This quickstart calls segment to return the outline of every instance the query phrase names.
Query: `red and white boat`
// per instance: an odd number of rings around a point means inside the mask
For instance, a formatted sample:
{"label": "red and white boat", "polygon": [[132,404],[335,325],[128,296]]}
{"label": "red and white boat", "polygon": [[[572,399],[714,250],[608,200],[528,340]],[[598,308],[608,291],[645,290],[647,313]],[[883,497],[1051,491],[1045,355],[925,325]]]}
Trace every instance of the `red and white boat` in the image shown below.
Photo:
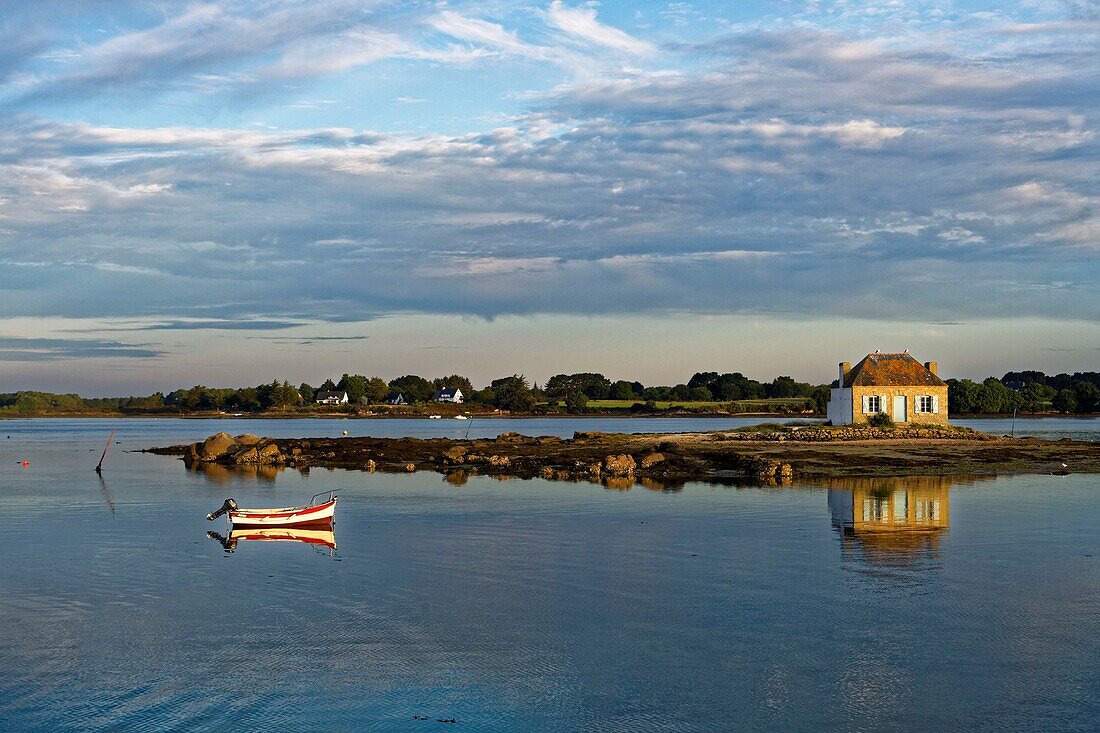
{"label": "red and white boat", "polygon": [[279,527],[320,528],[329,527],[333,524],[335,511],[338,498],[333,492],[324,492],[313,497],[305,506],[269,508],[240,508],[232,498],[228,498],[220,509],[207,515],[207,519],[212,521],[224,514],[228,515],[229,522],[234,528],[243,527]]}

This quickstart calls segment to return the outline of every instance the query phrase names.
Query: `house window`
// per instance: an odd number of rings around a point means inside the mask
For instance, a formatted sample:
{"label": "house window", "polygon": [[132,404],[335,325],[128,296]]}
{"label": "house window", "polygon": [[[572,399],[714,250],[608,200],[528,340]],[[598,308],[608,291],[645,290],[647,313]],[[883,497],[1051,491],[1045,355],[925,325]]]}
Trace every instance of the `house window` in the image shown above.
{"label": "house window", "polygon": [[869,396],[867,399],[867,413],[877,413],[881,412],[881,398],[878,396]]}
{"label": "house window", "polygon": [[919,396],[917,399],[917,412],[922,413],[933,413],[933,398],[930,396]]}

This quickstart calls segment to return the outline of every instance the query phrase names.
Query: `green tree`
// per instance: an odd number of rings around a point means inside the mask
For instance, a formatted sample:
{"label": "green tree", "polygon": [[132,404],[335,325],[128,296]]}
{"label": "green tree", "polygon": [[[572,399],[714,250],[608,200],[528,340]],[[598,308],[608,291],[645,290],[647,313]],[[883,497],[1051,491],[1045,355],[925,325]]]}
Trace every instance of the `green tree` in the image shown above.
{"label": "green tree", "polygon": [[1084,381],[1077,381],[1074,386],[1075,397],[1077,402],[1077,407],[1076,412],[1081,413],[1092,413],[1100,411],[1100,388],[1090,382]]}
{"label": "green tree", "polygon": [[635,393],[634,384],[624,380],[618,380],[611,385],[608,398],[616,400],[632,400],[638,395]]}
{"label": "green tree", "polygon": [[447,388],[456,388],[461,390],[462,394],[467,397],[473,393],[474,389],[471,382],[468,378],[461,375],[455,374],[438,378],[432,380],[432,385],[435,391]]}
{"label": "green tree", "polygon": [[318,389],[320,391],[336,391],[337,385],[330,379],[326,379]]}
{"label": "green tree", "polygon": [[695,373],[690,379],[687,384],[688,388],[705,387],[710,388],[710,386],[721,376],[716,372],[703,372],[699,373]]}
{"label": "green tree", "polygon": [[710,390],[706,387],[699,386],[701,387],[690,388],[688,398],[689,401],[705,402],[713,400],[713,396]]}
{"label": "green tree", "polygon": [[607,399],[610,393],[611,381],[601,374],[597,373],[578,373],[569,375],[559,374],[550,378],[542,388],[547,396],[557,398],[563,398],[573,391],[580,390],[590,399]]}
{"label": "green tree", "polygon": [[390,389],[386,382],[380,377],[375,376],[368,379],[366,385],[364,396],[365,401],[370,404],[374,404],[382,402],[387,394],[389,393]]}
{"label": "green tree", "polygon": [[567,412],[571,414],[584,414],[587,410],[587,405],[588,401],[583,392],[579,390],[575,390],[567,395],[565,399],[565,407]]}
{"label": "green tree", "polygon": [[302,383],[298,388],[298,392],[304,403],[313,403],[315,400],[315,395],[317,390],[307,383]]}
{"label": "green tree", "polygon": [[20,414],[32,414],[38,412],[40,408],[40,401],[35,395],[27,393],[19,393],[15,403],[16,409]]}
{"label": "green tree", "polygon": [[829,387],[825,385],[819,385],[813,389],[810,396],[813,411],[817,414],[822,415],[827,414],[828,404],[831,397],[831,392]]}
{"label": "green tree", "polygon": [[515,375],[493,380],[489,388],[494,392],[494,403],[496,407],[514,412],[529,412],[535,407],[535,400],[526,378],[522,375]]}
{"label": "green tree", "polygon": [[431,382],[421,377],[414,375],[406,375],[388,382],[391,390],[402,394],[407,402],[411,403],[418,402],[424,402],[430,400],[434,392]]}
{"label": "green tree", "polygon": [[289,407],[294,406],[301,402],[302,398],[299,392],[285,380],[280,384],[274,385],[272,392],[272,399],[273,405],[284,410]]}
{"label": "green tree", "polygon": [[246,412],[254,412],[262,409],[262,405],[259,396],[257,388],[247,387],[237,390],[227,401],[227,406]]}
{"label": "green tree", "polygon": [[977,411],[984,413],[1009,413],[1021,406],[1022,402],[1018,395],[994,377],[988,377],[978,389]]}
{"label": "green tree", "polygon": [[345,373],[337,384],[336,389],[347,393],[349,403],[354,404],[359,404],[363,403],[367,388],[368,378],[362,375],[350,375]]}
{"label": "green tree", "polygon": [[1023,410],[1031,412],[1037,412],[1045,409],[1047,404],[1049,395],[1045,386],[1035,382],[1032,382],[1027,384],[1017,392]]}
{"label": "green tree", "polygon": [[947,379],[949,408],[952,413],[962,414],[971,413],[978,411],[980,385],[968,379]]}
{"label": "green tree", "polygon": [[1055,410],[1065,413],[1072,413],[1076,412],[1078,406],[1076,392],[1070,389],[1063,389],[1058,392],[1052,400],[1052,405]]}

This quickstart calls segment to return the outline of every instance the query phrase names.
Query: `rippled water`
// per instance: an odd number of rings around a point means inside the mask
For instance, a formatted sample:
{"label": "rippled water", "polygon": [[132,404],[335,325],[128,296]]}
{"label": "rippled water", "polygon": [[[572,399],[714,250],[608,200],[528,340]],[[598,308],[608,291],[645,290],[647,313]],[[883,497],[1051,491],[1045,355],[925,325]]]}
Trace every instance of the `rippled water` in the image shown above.
{"label": "rippled water", "polygon": [[[0,423],[0,483],[0,528],[6,541],[0,571],[0,727],[6,730],[117,729],[498,730],[1095,730],[1100,716],[1100,538],[1100,481],[1091,475],[848,481],[790,490],[692,484],[677,492],[481,478],[454,487],[435,474],[387,475],[321,470],[264,474],[192,473],[173,458],[123,452],[134,447],[196,439],[220,426],[190,421],[124,422],[101,482],[92,470],[108,426],[87,421]],[[333,537],[303,537],[304,542],[240,538],[229,548],[205,535],[227,527],[202,518],[231,494],[242,504],[285,505],[332,488],[342,496]],[[398,428],[385,422],[307,421],[307,426],[266,421],[259,427],[234,422],[230,430],[297,435]],[[560,435],[591,427],[548,420]],[[500,421],[520,432],[550,432],[541,426]]]}

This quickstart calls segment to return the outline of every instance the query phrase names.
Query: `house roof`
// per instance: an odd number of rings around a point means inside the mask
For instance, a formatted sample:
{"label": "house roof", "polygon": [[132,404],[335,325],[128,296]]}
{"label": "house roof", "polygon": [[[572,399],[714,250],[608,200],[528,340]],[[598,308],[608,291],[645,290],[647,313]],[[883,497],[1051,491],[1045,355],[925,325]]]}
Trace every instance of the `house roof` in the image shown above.
{"label": "house roof", "polygon": [[315,395],[315,400],[332,399],[343,399],[346,395],[346,391],[318,391]]}
{"label": "house roof", "polygon": [[455,387],[447,387],[436,391],[435,396],[436,398],[445,397],[453,397],[455,394],[460,392],[459,388]]}
{"label": "house roof", "polygon": [[946,386],[945,382],[907,353],[870,353],[846,374],[843,387],[862,386]]}

